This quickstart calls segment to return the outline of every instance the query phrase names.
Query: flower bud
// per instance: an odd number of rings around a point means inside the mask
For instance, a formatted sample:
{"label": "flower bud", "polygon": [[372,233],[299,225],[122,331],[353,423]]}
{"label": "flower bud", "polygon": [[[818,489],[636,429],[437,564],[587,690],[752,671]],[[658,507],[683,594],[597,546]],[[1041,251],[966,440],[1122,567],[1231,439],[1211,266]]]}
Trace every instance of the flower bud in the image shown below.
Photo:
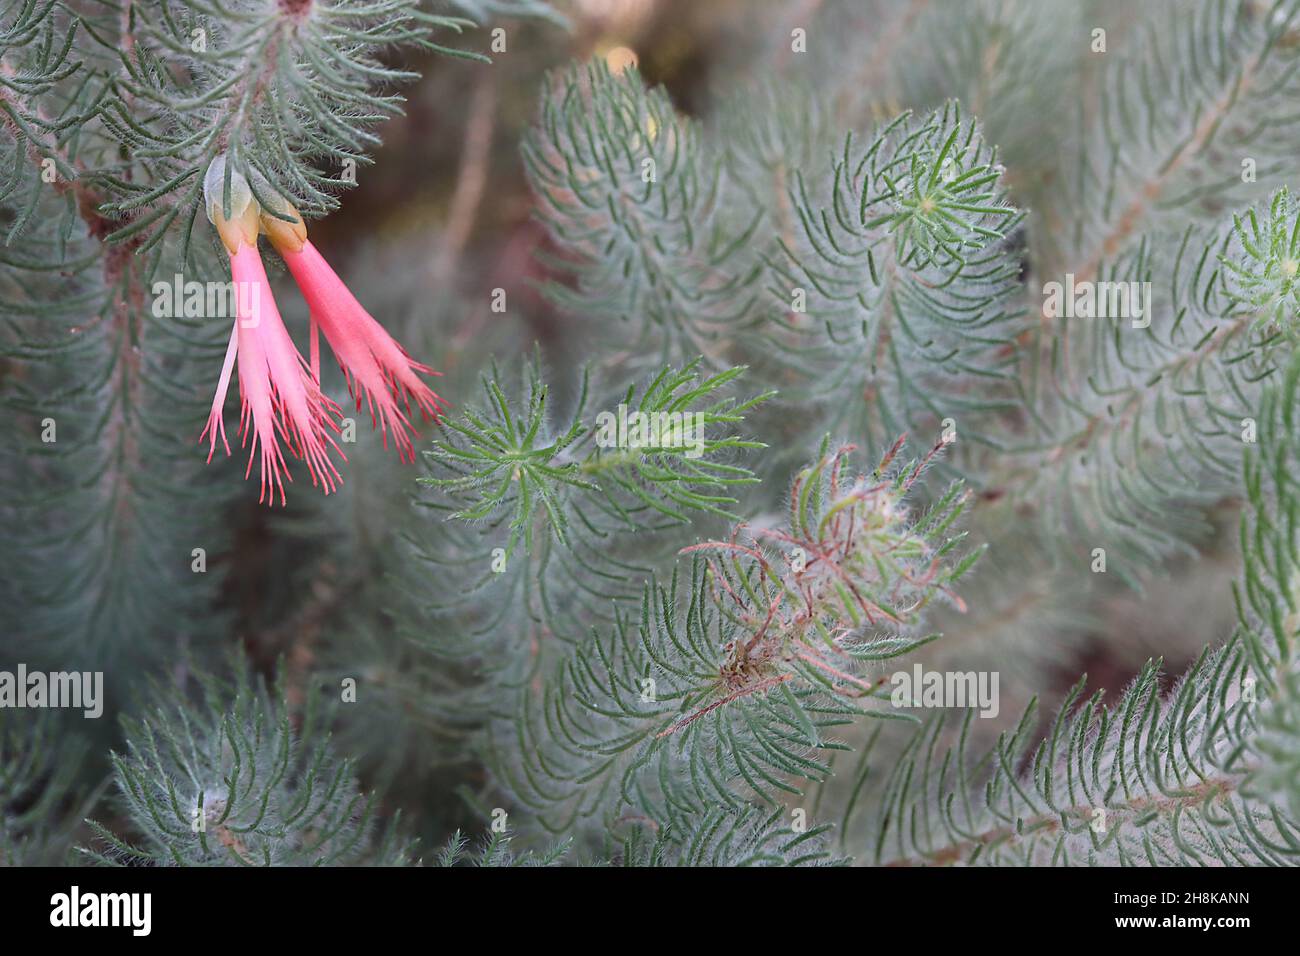
{"label": "flower bud", "polygon": [[236,170],[230,169],[229,194],[231,216],[227,219],[223,213],[227,159],[225,154],[221,154],[212,161],[205,175],[204,182],[205,211],[210,221],[216,228],[226,248],[233,256],[241,244],[255,245],[258,232],[257,219],[260,208],[245,177]]}
{"label": "flower bud", "polygon": [[[307,239],[307,232],[304,219],[295,206],[282,196],[274,192],[268,192],[266,206],[262,209],[259,220],[261,231],[266,234],[273,246],[281,253],[289,252],[294,253],[301,251]],[[268,209],[282,216],[292,216],[296,222],[289,222],[272,214]]]}

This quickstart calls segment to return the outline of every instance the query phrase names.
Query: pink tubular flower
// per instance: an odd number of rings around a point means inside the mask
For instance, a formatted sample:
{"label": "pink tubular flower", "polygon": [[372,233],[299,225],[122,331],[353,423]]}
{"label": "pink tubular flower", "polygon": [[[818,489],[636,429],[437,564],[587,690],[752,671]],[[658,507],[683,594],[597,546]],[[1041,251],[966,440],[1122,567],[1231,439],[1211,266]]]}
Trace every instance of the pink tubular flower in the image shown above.
{"label": "pink tubular flower", "polygon": [[241,405],[240,433],[243,446],[251,443],[246,478],[251,474],[254,456],[260,453],[261,491],[259,502],[273,503],[276,489],[285,504],[284,479],[292,480],[279,442],[283,438],[291,454],[306,461],[314,486],[319,484],[328,495],[342,479],[328,454],[330,447],[342,454],[329,431],[340,430],[333,418],[341,409],[323,394],[289,335],[277,310],[257,247],[258,204],[247,196],[243,209],[228,220],[222,216],[220,201],[209,206],[209,213],[230,256],[237,316],[208,421],[200,440],[209,436],[209,462],[215,450],[218,432],[227,454],[231,454],[224,430],[223,409],[233,367],[237,357]]}
{"label": "pink tubular flower", "polygon": [[318,328],[322,330],[346,377],[358,410],[362,408],[363,395],[375,426],[381,429],[385,448],[391,433],[402,461],[414,461],[413,427],[408,417],[412,399],[426,419],[436,419],[446,404],[416,374],[440,374],[414,360],[359,303],[306,236],[305,225],[293,206],[282,200],[281,211],[298,219],[294,224],[262,212],[261,226],[274,247],[280,252],[309,306],[311,315],[311,371],[319,383]]}

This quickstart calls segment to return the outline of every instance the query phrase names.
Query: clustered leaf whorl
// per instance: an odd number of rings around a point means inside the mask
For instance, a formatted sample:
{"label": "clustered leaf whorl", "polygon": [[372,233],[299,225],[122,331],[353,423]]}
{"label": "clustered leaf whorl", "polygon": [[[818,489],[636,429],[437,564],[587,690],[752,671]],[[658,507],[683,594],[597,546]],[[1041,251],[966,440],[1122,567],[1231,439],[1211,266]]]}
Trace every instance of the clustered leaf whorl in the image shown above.
{"label": "clustered leaf whorl", "polygon": [[499,522],[508,515],[508,534],[501,542],[508,558],[520,543],[531,553],[540,515],[545,518],[540,531],[567,546],[576,526],[619,525],[633,532],[646,517],[686,524],[695,512],[726,516],[738,500],[729,493],[758,479],[747,469],[729,462],[732,454],[765,446],[733,433],[748,411],[771,395],[767,392],[742,401],[728,393],[728,386],[745,371],[738,367],[710,376],[702,374],[698,359],[680,370],[665,366],[641,389],[630,385],[616,406],[588,416],[589,384],[586,373],[567,426],[556,430],[549,421],[548,388],[534,365],[527,372],[528,399],[513,408],[496,372],[483,380],[484,406],[469,405],[446,421],[426,458],[435,466],[433,475],[418,479],[464,504],[451,515],[458,520]]}
{"label": "clustered leaf whorl", "polygon": [[876,471],[851,482],[840,474],[845,451],[824,453],[793,485],[790,529],[768,533],[788,551],[777,559],[738,539],[688,548],[687,552],[716,551],[713,561],[694,553],[688,574],[674,568],[670,585],[646,587],[638,617],[620,612],[611,630],[575,647],[536,695],[527,695],[516,723],[493,727],[494,766],[515,798],[538,811],[545,826],[559,833],[589,817],[609,822],[625,809],[664,824],[718,806],[739,812],[751,798],[769,802],[778,793],[799,793],[790,777],[820,782],[830,773],[826,757],[846,748],[830,734],[859,716],[902,717],[885,705],[881,684],[862,675],[877,662],[907,654],[926,641],[916,633],[922,608],[961,578],[979,552],[957,555],[962,535],[949,530],[965,502],[955,487],[927,513],[909,517],[901,499],[921,473],[920,461],[891,469],[898,446],[892,448]]}
{"label": "clustered leaf whorl", "polygon": [[1238,260],[1224,254],[1219,258],[1227,272],[1228,295],[1235,304],[1253,314],[1256,327],[1277,327],[1291,336],[1297,333],[1295,316],[1300,307],[1300,216],[1288,190],[1283,188],[1275,194],[1266,212],[1258,214],[1252,208],[1234,217],[1234,234],[1241,251]]}
{"label": "clustered leaf whorl", "polygon": [[322,865],[406,862],[410,848],[390,830],[375,839],[375,798],[359,791],[350,760],[336,756],[311,698],[305,711],[291,712],[280,687],[272,688],[249,676],[244,662],[235,661],[233,680],[197,675],[198,694],[181,685],[157,689],[158,701],[143,716],[125,721],[128,749],[113,758],[116,785],[130,822],[145,841],[137,847],[98,825],[94,826],[106,847],[91,853],[100,862],[121,863],[144,860],[170,865]]}

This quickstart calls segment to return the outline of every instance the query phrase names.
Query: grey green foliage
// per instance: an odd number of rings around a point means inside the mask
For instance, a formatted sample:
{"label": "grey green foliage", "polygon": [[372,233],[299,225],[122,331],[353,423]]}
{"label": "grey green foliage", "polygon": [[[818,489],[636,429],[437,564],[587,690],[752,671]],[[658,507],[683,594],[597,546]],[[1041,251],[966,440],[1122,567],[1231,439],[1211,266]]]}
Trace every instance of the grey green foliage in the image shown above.
{"label": "grey green foliage", "polygon": [[745,318],[752,293],[744,277],[731,273],[732,258],[748,238],[748,230],[732,236],[721,229],[721,167],[694,123],[677,115],[664,90],[648,90],[633,77],[611,75],[601,62],[552,76],[535,133],[525,142],[523,156],[549,228],[563,242],[577,286],[574,292],[555,282],[547,288],[563,304],[590,306],[648,336],[637,350],[662,353],[670,363],[701,354],[710,355],[721,329]]}
{"label": "grey green foliage", "polygon": [[87,740],[67,732],[48,711],[28,721],[15,719],[8,710],[0,713],[0,866],[56,866],[66,862],[71,852],[72,835],[76,830],[80,812],[94,796],[79,792],[76,770],[88,751]]}
{"label": "grey green foliage", "polygon": [[251,865],[262,866],[368,864],[399,865],[410,861],[411,848],[392,827],[375,834],[375,798],[360,792],[349,761],[332,752],[314,694],[301,712],[290,712],[282,688],[270,688],[247,676],[244,663],[236,660],[234,681],[197,674],[198,692],[191,698],[184,687],[156,688],[150,696],[160,701],[125,726],[129,750],[113,757],[115,784],[130,820],[143,837],[142,846],[132,846],[98,823],[93,825],[105,846],[89,852],[99,861],[125,864],[143,860],[175,865]]}
{"label": "grey green foliage", "polygon": [[[1114,570],[1135,578],[1138,569],[1204,540],[1208,530],[1204,509],[1239,485],[1239,462],[1244,429],[1260,401],[1263,387],[1290,353],[1285,334],[1246,300],[1261,294],[1252,277],[1258,255],[1271,255],[1249,239],[1248,225],[1238,225],[1141,239],[1102,273],[1098,296],[1137,282],[1148,313],[1097,319],[1053,318],[1050,324],[1063,332],[1052,344],[1048,366],[1053,398],[1021,445],[1010,441],[997,477],[1050,505],[1052,522],[1064,522],[1072,547],[1105,540]],[[1259,215],[1265,218],[1273,241],[1300,221],[1286,193],[1279,193]],[[1252,209],[1244,222],[1256,222],[1257,211]],[[1048,524],[1043,534],[1061,537]]]}
{"label": "grey green foliage", "polygon": [[[946,639],[898,647],[927,659],[968,628],[985,632],[983,666],[1009,666],[996,653],[1046,637],[1066,647],[1090,626],[1087,607],[1116,580],[1140,589],[1164,561],[1210,548],[1217,508],[1241,488],[1241,456],[1270,384],[1291,356],[1286,324],[1294,212],[1272,152],[1288,135],[1268,111],[1294,76],[1293,5],[1206,4],[1168,29],[1163,8],[1119,24],[1116,8],[1095,4],[1068,22],[1107,24],[1117,57],[1093,61],[1082,37],[1064,76],[1031,93],[1006,64],[1050,33],[1028,4],[972,4],[962,9],[974,32],[958,51],[940,50],[926,4],[879,3],[872,34],[898,37],[909,54],[884,67],[894,99],[856,105],[820,59],[807,86],[730,95],[725,120],[701,127],[674,114],[632,74],[611,78],[600,66],[569,73],[546,93],[527,155],[543,218],[574,273],[574,286],[549,290],[557,304],[585,315],[640,313],[639,331],[663,352],[745,362],[783,386],[754,427],[783,452],[815,423],[887,446],[899,432],[954,439],[938,466],[971,482],[996,571],[972,574],[962,596],[977,618],[969,624],[940,607]],[[697,569],[655,589],[569,659],[516,719],[492,730],[492,753],[508,788],[554,832],[626,811],[665,821],[681,810],[806,790],[810,801],[840,800],[841,846],[868,859],[926,862],[1286,862],[1294,824],[1251,793],[1256,771],[1240,750],[1260,715],[1233,702],[1247,676],[1248,632],[1202,654],[1169,694],[1149,664],[1112,710],[1076,687],[1043,745],[1030,715],[988,749],[982,728],[935,721],[910,745],[881,730],[844,791],[832,786],[837,744],[823,739],[845,714],[820,709],[766,670],[751,679],[762,695],[726,694],[728,635],[711,593],[744,595],[750,573],[729,580]],[[1011,93],[1083,102],[1079,149],[1048,157],[1006,102]],[[1047,312],[1049,282],[1151,283],[1144,311],[1068,317]],[[932,95],[937,85],[995,66],[980,91],[1015,159],[1039,162],[1016,179],[962,108]],[[1237,191],[1255,210],[1227,216],[1207,172],[1232,149],[1265,158]],[[659,191],[635,175],[667,156],[685,171]],[[849,36],[845,23],[873,15],[844,5],[826,11],[822,32]],[[1286,755],[1286,713],[1271,711],[1274,755]],[[733,617],[742,634],[767,636],[763,614]],[[1092,831],[1094,810],[1108,814],[1108,829]],[[758,587],[741,605],[767,606]],[[879,828],[855,846],[864,820]]]}
{"label": "grey green foliage", "polygon": [[1150,662],[1113,708],[1105,706],[1099,694],[1080,702],[1081,686],[1068,695],[1044,742],[1033,741],[1036,710],[1030,707],[1015,730],[1003,736],[993,750],[975,760],[963,744],[948,752],[937,744],[943,724],[938,720],[906,750],[885,787],[878,834],[868,850],[877,862],[926,864],[1101,865],[1272,864],[1285,862],[1300,848],[1294,823],[1265,806],[1240,794],[1249,766],[1239,743],[1251,724],[1249,708],[1238,700],[1244,668],[1240,647],[1231,646],[1201,658],[1166,698],[1161,691],[1158,662]]}
{"label": "grey green foliage", "polygon": [[857,716],[895,718],[873,677],[881,662],[906,654],[932,638],[919,630],[923,607],[947,597],[979,552],[961,553],[962,534],[949,531],[966,501],[958,487],[913,521],[906,516],[905,495],[921,472],[921,461],[898,465],[889,455],[872,474],[853,474],[845,450],[823,452],[823,457],[795,478],[786,528],[736,528],[727,540],[698,544],[689,571],[675,572],[669,584],[647,586],[638,614],[622,612],[607,635],[595,634],[589,646],[576,648],[535,698],[529,694],[516,721],[493,729],[494,762],[518,800],[535,809],[546,828],[561,833],[588,817],[608,819],[626,811],[668,824],[680,813],[700,814],[717,805],[739,810],[749,798],[772,804],[781,793],[798,794],[797,779],[821,780],[829,771],[826,754],[844,748],[833,735]]}
{"label": "grey green foliage", "polygon": [[615,408],[602,410],[591,424],[583,420],[588,393],[586,378],[568,427],[553,434],[547,426],[547,390],[534,370],[530,376],[527,405],[516,419],[496,377],[482,383],[491,412],[468,409],[442,423],[446,438],[435,442],[427,457],[436,464],[435,476],[420,480],[468,503],[451,517],[472,521],[510,512],[507,559],[519,544],[532,551],[534,528],[543,514],[545,529],[562,544],[570,544],[570,526],[579,520],[587,527],[618,521],[635,531],[642,514],[659,515],[684,524],[692,511],[728,516],[727,508],[737,503],[728,489],[756,481],[751,472],[724,460],[738,450],[761,448],[763,444],[719,431],[742,422],[745,412],[772,393],[741,401],[725,396],[724,387],[744,371],[738,367],[706,378],[698,374],[696,361],[680,371],[665,367],[640,392],[632,385]]}
{"label": "grey green foliage", "polygon": [[[495,370],[482,383],[482,400],[446,417],[428,453],[430,475],[419,480],[437,492],[420,500],[433,517],[447,520],[409,535],[415,557],[425,568],[435,568],[447,585],[442,593],[417,597],[433,613],[453,615],[458,627],[435,642],[446,651],[484,661],[483,672],[492,682],[514,684],[555,651],[555,641],[580,641],[593,622],[611,620],[616,604],[636,601],[641,583],[670,552],[668,532],[689,526],[692,516],[724,518],[738,502],[738,493],[758,480],[744,463],[763,444],[746,437],[745,419],[768,394],[746,395],[741,367],[710,375],[694,362],[679,370],[669,367],[623,388],[610,382],[611,375],[583,376],[570,410],[556,426],[552,395],[534,363],[527,364],[518,399],[507,392],[503,374]],[[532,623],[521,629],[503,623],[527,606]],[[654,426],[642,433],[635,417]],[[511,596],[485,601],[492,593]]]}
{"label": "grey green foliage", "polygon": [[1024,215],[1010,205],[995,150],[985,143],[974,118],[965,117],[955,102],[930,114],[917,117],[905,114],[877,126],[861,144],[847,134],[837,157],[796,173],[790,196],[801,227],[773,266],[775,279],[802,307],[785,318],[819,373],[814,392],[821,400],[862,391],[866,403],[843,403],[847,416],[836,424],[851,431],[868,415],[876,435],[910,431],[935,435],[944,419],[960,419],[975,438],[981,418],[1015,406],[1015,351],[1006,348],[1025,327],[1016,295],[1020,261],[1015,245],[1008,241]]}
{"label": "grey green foliage", "polygon": [[751,805],[736,810],[714,807],[682,817],[663,827],[650,821],[629,819],[611,833],[605,850],[607,863],[619,866],[654,867],[667,866],[744,867],[753,866],[808,866],[841,864],[845,859],[835,857],[827,850],[823,837],[829,826],[823,825],[800,831],[785,823],[782,810],[763,811]]}
{"label": "grey green foliage", "polygon": [[[535,0],[453,0],[433,12],[418,0],[183,0],[122,4],[19,0],[0,14],[0,387],[10,438],[0,462],[0,602],[15,625],[0,636],[0,663],[105,668],[122,718],[115,745],[65,734],[51,721],[0,724],[0,861],[61,863],[75,843],[88,863],[172,865],[707,866],[810,864],[1295,864],[1300,841],[1298,465],[1300,212],[1294,200],[1300,0],[844,0],[813,5],[760,4],[715,52],[714,90],[691,101],[597,60],[553,68],[538,88],[517,164],[532,194],[541,304],[511,289],[511,314],[484,321],[473,267],[440,272],[434,307],[419,239],[355,236],[359,297],[386,324],[406,318],[446,378],[452,410],[424,434],[418,473],[380,464],[374,443],[351,446],[344,492],[269,517],[251,507],[235,463],[204,465],[197,444],[230,324],[157,308],[155,281],[226,279],[224,252],[199,211],[202,176],[214,158],[316,217],[337,211],[420,70],[447,53],[456,69],[487,71],[485,26],[528,17],[559,37],[563,15]],[[1003,676],[1000,717],[895,707],[890,677],[912,665]],[[520,112],[474,72],[420,90],[440,121],[487,102],[492,124]],[[1054,284],[1097,286],[1105,314],[1061,314]],[[1097,649],[1126,673],[1099,689],[1077,675]],[[669,416],[640,431],[613,427],[638,414]],[[108,753],[114,794],[95,790]],[[583,45],[591,15],[570,6]],[[212,652],[247,644],[254,661]]]}
{"label": "grey green foliage", "polygon": [[989,752],[973,756],[968,745],[969,716],[963,721],[958,744],[950,750],[941,745],[943,720],[935,720],[910,743],[885,782],[870,851],[877,862],[1048,865],[1294,865],[1300,846],[1295,799],[1296,767],[1294,729],[1299,718],[1294,651],[1297,624],[1295,512],[1300,503],[1294,476],[1300,444],[1295,411],[1300,395],[1300,362],[1292,361],[1284,379],[1264,397],[1260,445],[1246,454],[1245,483],[1250,500],[1241,530],[1246,563],[1239,594],[1240,628],[1222,647],[1205,651],[1167,694],[1161,691],[1159,661],[1150,661],[1114,704],[1107,705],[1099,692],[1084,700],[1080,684],[1065,699],[1045,741],[1033,742],[1034,707]]}
{"label": "grey green foliage", "polygon": [[475,848],[471,850],[469,840],[457,829],[436,856],[435,865],[439,867],[469,866],[480,867],[552,866],[562,862],[568,849],[566,844],[560,843],[544,852],[525,851],[521,854],[511,853],[509,834],[495,830]]}
{"label": "grey green foliage", "polygon": [[415,0],[331,3],[180,2],[70,5],[45,1],[13,4],[0,18],[4,226],[9,243],[0,254],[0,353],[7,367],[3,397],[18,450],[4,461],[6,553],[3,594],[21,625],[14,637],[33,657],[59,645],[63,659],[98,665],[208,641],[230,623],[211,611],[221,576],[192,573],[195,547],[213,556],[230,546],[222,511],[234,494],[229,482],[204,466],[195,446],[229,334],[228,324],[159,310],[155,281],[227,281],[229,272],[211,239],[193,240],[205,168],[218,152],[237,157],[229,169],[258,170],[313,215],[335,207],[342,161],[362,162],[378,140],[368,129],[399,109],[392,85],[413,75],[379,65],[378,53],[400,43],[449,52],[433,40],[468,23],[423,11]]}
{"label": "grey green foliage", "polygon": [[1260,701],[1258,723],[1251,745],[1256,760],[1248,792],[1294,817],[1300,806],[1297,795],[1300,766],[1295,729],[1300,718],[1300,702],[1296,648],[1300,631],[1299,552],[1295,518],[1300,505],[1300,491],[1296,482],[1296,466],[1300,451],[1300,424],[1295,413],[1300,391],[1300,362],[1292,360],[1283,381],[1270,391],[1262,408],[1260,445],[1247,456],[1244,478],[1249,507],[1241,525],[1242,553],[1246,555],[1242,579],[1236,590],[1240,626],[1248,650],[1255,697]]}
{"label": "grey green foliage", "polygon": [[[230,277],[224,254],[198,209],[203,171],[223,151],[244,174],[258,172],[312,217],[332,209],[378,142],[375,125],[400,111],[399,87],[417,74],[389,66],[397,49],[469,57],[487,69],[469,20],[434,12],[417,0],[281,2],[170,0],[161,3],[83,4],[22,0],[0,12],[0,228],[7,242],[0,251],[0,396],[8,425],[0,516],[5,544],[0,589],[6,609],[0,666],[103,669],[111,713],[138,695],[144,677],[191,653],[204,660],[239,627],[222,601],[247,583],[228,559],[247,519],[237,467],[205,466],[197,439],[215,386],[233,317],[171,313],[158,307],[173,282],[225,283]],[[5,859],[33,862],[62,860],[71,841],[85,841],[74,805],[76,793],[94,791],[106,769],[110,729],[52,747],[57,730],[25,722],[6,731]],[[139,751],[126,744],[119,770],[136,785],[138,820],[109,819],[104,805],[94,814],[121,835],[108,853],[169,863],[235,859],[219,839],[205,850],[177,836],[190,826],[157,801],[200,776],[222,786],[221,751],[206,754],[204,768],[151,753],[141,739]],[[246,855],[261,862],[395,859],[344,811],[351,801],[295,807],[289,790],[273,793],[253,786],[239,801],[271,795],[279,823],[259,825]],[[204,736],[261,729],[283,735],[279,713],[245,700],[240,716],[209,717]],[[293,839],[289,821],[340,828],[313,852],[314,839]],[[551,14],[544,3],[484,5],[517,15]],[[162,734],[155,717],[129,725],[131,734]],[[258,808],[240,803],[237,826],[251,826]],[[256,757],[270,767],[284,756],[277,750]]]}
{"label": "grey green foliage", "polygon": [[[232,170],[257,170],[306,214],[320,214],[338,206],[330,191],[348,184],[342,170],[368,162],[366,152],[381,142],[368,127],[400,110],[393,86],[416,78],[413,74],[383,66],[377,54],[397,42],[452,55],[472,55],[438,42],[444,33],[459,33],[469,21],[426,13],[417,0],[327,4],[230,2],[214,5],[166,2],[129,7],[133,43],[120,57],[122,70],[105,90],[97,114],[109,134],[128,150],[133,163],[106,165],[89,176],[109,197],[101,210],[120,221],[109,240],[140,237],[142,251],[161,241],[173,224],[185,232],[181,250],[188,248],[201,197],[203,175],[214,158],[226,153]],[[83,27],[99,38],[94,20]],[[114,50],[111,35],[102,41]]]}

